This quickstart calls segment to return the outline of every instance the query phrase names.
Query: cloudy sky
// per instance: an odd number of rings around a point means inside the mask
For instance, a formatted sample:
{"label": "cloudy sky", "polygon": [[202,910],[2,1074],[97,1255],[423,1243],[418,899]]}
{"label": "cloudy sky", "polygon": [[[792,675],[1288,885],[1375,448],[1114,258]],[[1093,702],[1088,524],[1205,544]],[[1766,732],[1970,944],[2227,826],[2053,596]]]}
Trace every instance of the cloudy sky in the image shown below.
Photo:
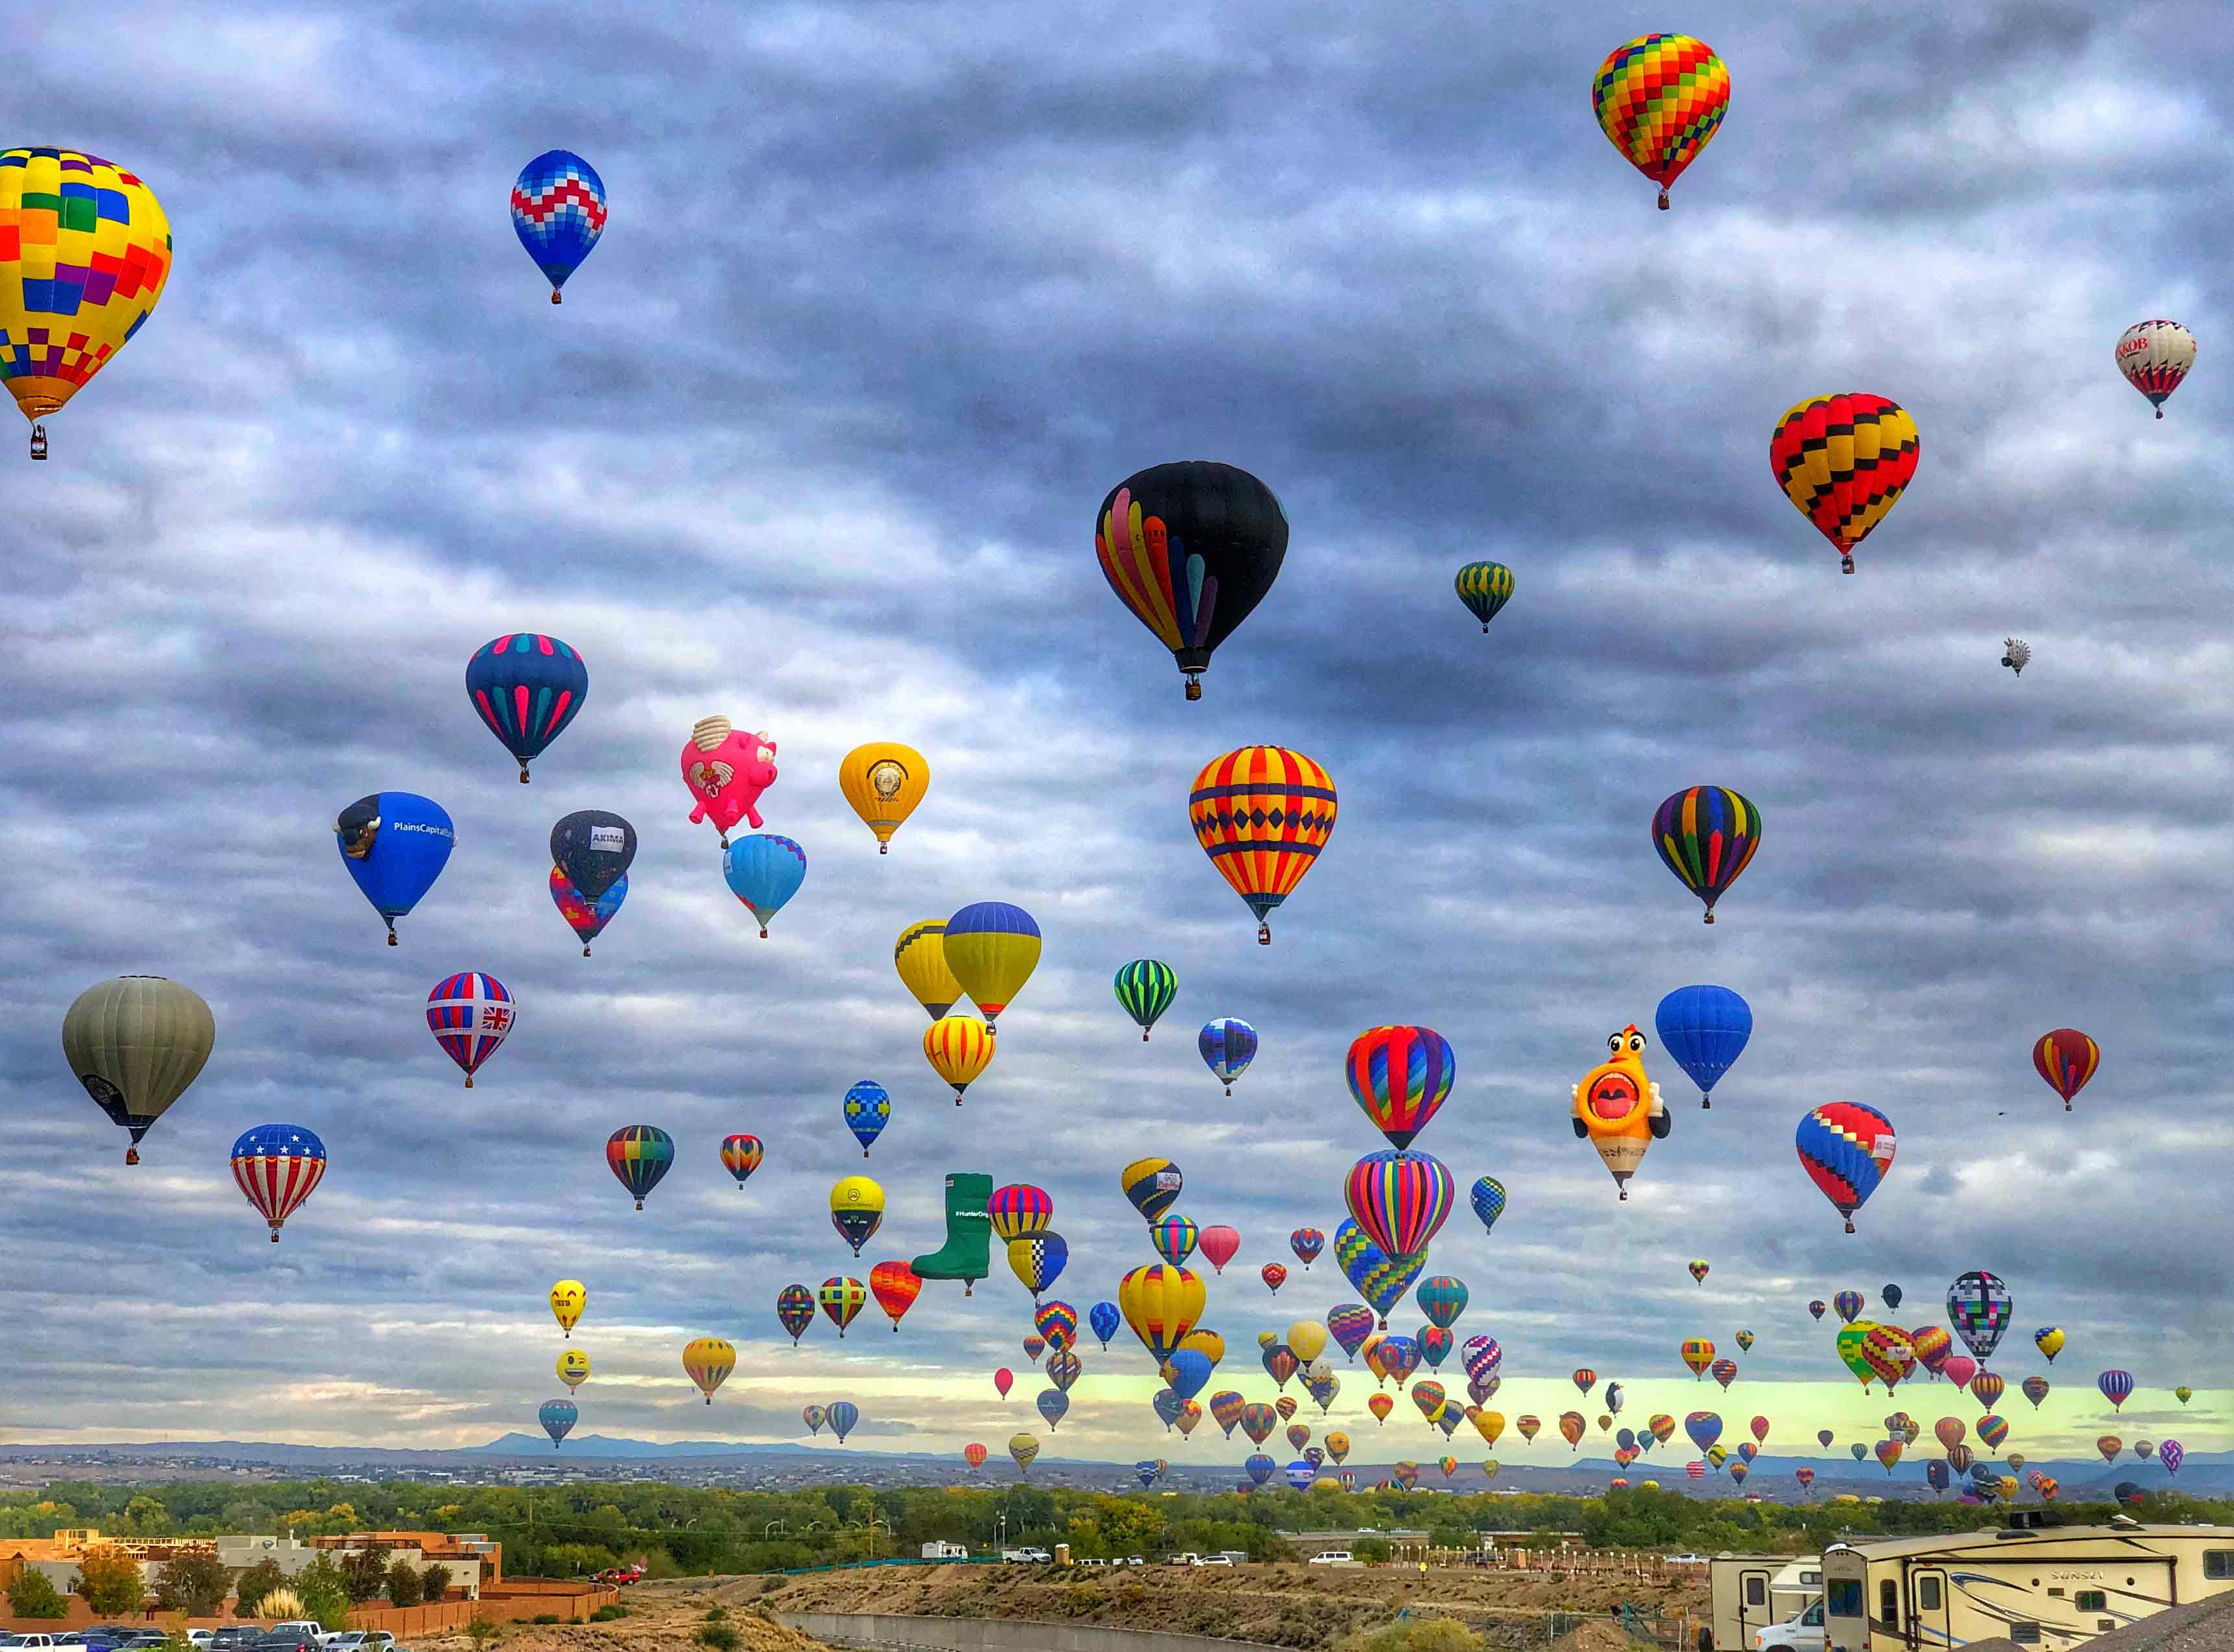
{"label": "cloudy sky", "polygon": [[[934,1248],[948,1170],[1048,1187],[1081,1312],[1151,1255],[1115,1172],[1151,1151],[1185,1167],[1184,1212],[1244,1236],[1208,1313],[1251,1398],[1255,1335],[1346,1297],[1329,1259],[1271,1297],[1255,1275],[1299,1223],[1334,1230],[1344,1166],[1382,1142],[1347,1096],[1341,1052],[1367,1025],[1425,1022],[1456,1046],[1458,1090],[1419,1146],[1512,1191],[1493,1237],[1460,1210],[1433,1252],[1507,1351],[1505,1411],[1561,1409],[1576,1365],[1625,1382],[1637,1414],[1705,1403],[1676,1356],[1682,1337],[1757,1335],[1724,1413],[1771,1414],[1776,1446],[1881,1433],[1806,1299],[1899,1282],[1921,1326],[1957,1271],[1990,1267],[2015,1293],[2007,1376],[2042,1370],[2029,1330],[2067,1328],[2046,1408],[2006,1401],[2013,1448],[2068,1453],[2113,1424],[2094,1373],[2135,1374],[2123,1432],[2232,1444],[2225,1264],[2228,751],[2226,42],[2216,7],[1983,5],[1852,18],[1699,0],[1686,12],[1242,1],[1179,8],[826,2],[759,7],[376,6],[143,5],[24,25],[16,140],[82,147],[137,170],[170,213],[178,262],[157,316],[52,428],[52,463],[7,457],[5,1012],[8,1438],[471,1444],[532,1423],[562,1345],[543,1298],[557,1277],[586,1281],[585,1433],[786,1439],[804,1399],[855,1398],[863,1445],[948,1450],[1033,1423],[1028,1296],[1006,1277],[787,1348],[774,1291]],[[1279,493],[1293,529],[1282,578],[1186,704],[1169,658],[1107,591],[1090,541],[1101,496],[1134,469],[1189,456],[1245,466]],[[1187,831],[1186,786],[1210,757],[1254,741],[1299,748],[1336,777],[1341,824],[1265,948]],[[1656,1047],[1646,1057],[1677,1113],[1624,1203],[1567,1122],[1568,1087],[1673,986],[1737,988],[1758,1030],[1711,1113]],[[130,971],[188,982],[218,1015],[218,1053],[133,1168],[60,1057],[62,1013],[83,987]],[[991,898],[1035,913],[1047,950],[964,1109],[948,1105],[890,959],[900,927]],[[1850,388],[1893,396],[1923,432],[1917,479],[1848,578],[1767,474],[1768,431],[1792,402]],[[1730,116],[1665,213],[1594,126],[1588,82],[1609,48],[1652,27],[1696,32],[1730,65]],[[779,743],[768,826],[807,846],[808,882],[761,943],[675,773],[692,721],[718,711]],[[565,637],[590,663],[589,705],[524,789],[461,690],[475,646],[523,628]],[[333,849],[336,811],[382,787],[428,793],[456,819],[458,852],[391,950]],[[1763,809],[1766,846],[1710,930],[1647,841],[1657,800],[1700,781],[1734,787]],[[609,232],[554,310],[505,212],[517,168],[552,146],[588,155],[611,192]],[[628,905],[586,962],[545,893],[552,821],[589,806],[624,813],[642,835]],[[1801,1111],[1845,1098],[1891,1114],[1899,1159],[1851,1237],[1793,1154]],[[275,1250],[225,1168],[236,1133],[276,1119],[319,1132],[332,1172]],[[1050,1454],[1167,1452],[1130,1338],[1088,1361]],[[423,1025],[428,987],[467,967],[509,983],[520,1027],[469,1094]],[[928,754],[932,792],[883,859],[836,790],[839,755],[879,736]],[[2193,329],[2202,362],[2159,424],[2112,365],[2120,330],[2159,315]],[[639,1215],[602,1162],[608,1132],[642,1120],[674,1133],[681,1162]],[[2034,1037],[2067,1024],[2100,1041],[2102,1072],[2068,1115],[2030,1069]],[[1227,1100],[1196,1059],[1193,1028],[1229,1014],[1260,1028],[1264,1052]],[[892,1210],[858,1265],[825,1219],[832,1180],[867,1168]],[[1137,956],[1176,968],[1179,1000],[1145,1048],[1108,984]],[[1451,593],[1460,562],[1511,564],[1519,594],[1486,638]],[[678,1368],[693,1335],[731,1337],[741,1367],[709,1411]],[[897,1100],[866,1168],[838,1099],[866,1075]],[[766,1138],[768,1164],[740,1193],[715,1153],[731,1129]],[[1407,1407],[1376,1453],[1430,1449]],[[2035,650],[2021,682],[1997,664],[2008,632]],[[1351,1368],[1334,1419],[1372,1429]]]}

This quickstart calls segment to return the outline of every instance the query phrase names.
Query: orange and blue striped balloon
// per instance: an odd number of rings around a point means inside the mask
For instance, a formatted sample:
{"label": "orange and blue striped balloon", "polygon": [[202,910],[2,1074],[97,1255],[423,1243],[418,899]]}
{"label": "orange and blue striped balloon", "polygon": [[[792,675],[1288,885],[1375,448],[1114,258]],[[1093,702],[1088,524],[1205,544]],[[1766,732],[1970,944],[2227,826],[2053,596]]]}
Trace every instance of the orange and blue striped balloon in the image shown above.
{"label": "orange and blue striped balloon", "polygon": [[1669,188],[1711,140],[1725,117],[1731,84],[1727,68],[1711,49],[1691,36],[1656,32],[1637,37],[1614,49],[1602,62],[1592,83],[1593,112],[1607,138],[1639,172],[1659,186],[1658,207],[1669,208]]}
{"label": "orange and blue striped balloon", "polygon": [[1654,846],[1664,865],[1706,905],[1704,922],[1713,924],[1715,902],[1744,871],[1759,846],[1762,822],[1757,807],[1741,794],[1721,787],[1698,785],[1670,795],[1657,808],[1651,828]]}

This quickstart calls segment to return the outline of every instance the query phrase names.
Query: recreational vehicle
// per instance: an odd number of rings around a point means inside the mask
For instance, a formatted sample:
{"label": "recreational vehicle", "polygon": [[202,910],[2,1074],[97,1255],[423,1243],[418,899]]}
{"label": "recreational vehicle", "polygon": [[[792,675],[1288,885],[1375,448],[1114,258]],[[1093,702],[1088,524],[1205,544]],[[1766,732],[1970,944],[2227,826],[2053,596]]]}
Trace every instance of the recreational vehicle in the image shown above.
{"label": "recreational vehicle", "polygon": [[2117,1515],[2108,1525],[2059,1527],[2041,1523],[2041,1511],[2018,1511],[2006,1529],[1834,1545],[1821,1557],[1830,1652],[1930,1652],[1996,1637],[2058,1652],[2175,1606],[2234,1590],[2234,1527],[2146,1525]]}
{"label": "recreational vehicle", "polygon": [[[1708,1561],[1711,1607],[1709,1623],[1698,1635],[1699,1652],[1754,1652],[1757,1631],[1787,1619],[1803,1608],[1805,1602],[1781,1610],[1774,1593],[1785,1573],[1798,1564],[1791,1555],[1721,1553]],[[1819,1563],[1808,1557],[1808,1570],[1819,1570]]]}

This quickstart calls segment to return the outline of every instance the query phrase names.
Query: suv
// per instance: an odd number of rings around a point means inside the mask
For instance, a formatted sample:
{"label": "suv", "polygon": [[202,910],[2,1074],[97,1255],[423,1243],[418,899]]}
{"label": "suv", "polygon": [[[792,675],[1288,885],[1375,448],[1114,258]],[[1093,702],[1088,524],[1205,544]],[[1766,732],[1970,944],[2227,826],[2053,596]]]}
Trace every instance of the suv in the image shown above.
{"label": "suv", "polygon": [[1826,1643],[1825,1627],[1825,1603],[1819,1596],[1797,1616],[1783,1623],[1767,1626],[1756,1632],[1754,1643],[1755,1652],[1823,1652]]}

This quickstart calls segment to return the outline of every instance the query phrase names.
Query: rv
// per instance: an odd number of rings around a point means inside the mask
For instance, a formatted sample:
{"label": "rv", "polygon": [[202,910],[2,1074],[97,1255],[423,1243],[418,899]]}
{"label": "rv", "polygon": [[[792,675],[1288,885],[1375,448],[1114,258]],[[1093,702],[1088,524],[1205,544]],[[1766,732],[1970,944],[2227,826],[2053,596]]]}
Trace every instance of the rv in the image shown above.
{"label": "rv", "polygon": [[[1804,1608],[1804,1601],[1786,1611],[1776,1599],[1775,1586],[1800,1563],[1791,1555],[1722,1553],[1713,1557],[1708,1566],[1712,1603],[1708,1624],[1701,1628],[1697,1639],[1699,1652],[1754,1652],[1757,1631],[1785,1620]],[[1817,1569],[1811,1557],[1810,1570]]]}
{"label": "rv", "polygon": [[2015,1511],[2007,1529],[1835,1545],[1822,1556],[1830,1652],[1926,1652],[2004,1636],[2017,1645],[2059,1652],[2174,1606],[2234,1590],[2234,1527],[2146,1525],[2120,1515],[2106,1525],[2058,1527],[2043,1523],[2043,1511]]}
{"label": "rv", "polygon": [[[1794,1559],[1770,1580],[1769,1595],[1772,1623],[1787,1623],[1800,1617],[1809,1606],[1820,1600],[1823,1591],[1821,1556],[1811,1555]],[[1819,1613],[1815,1622],[1820,1623]]]}

